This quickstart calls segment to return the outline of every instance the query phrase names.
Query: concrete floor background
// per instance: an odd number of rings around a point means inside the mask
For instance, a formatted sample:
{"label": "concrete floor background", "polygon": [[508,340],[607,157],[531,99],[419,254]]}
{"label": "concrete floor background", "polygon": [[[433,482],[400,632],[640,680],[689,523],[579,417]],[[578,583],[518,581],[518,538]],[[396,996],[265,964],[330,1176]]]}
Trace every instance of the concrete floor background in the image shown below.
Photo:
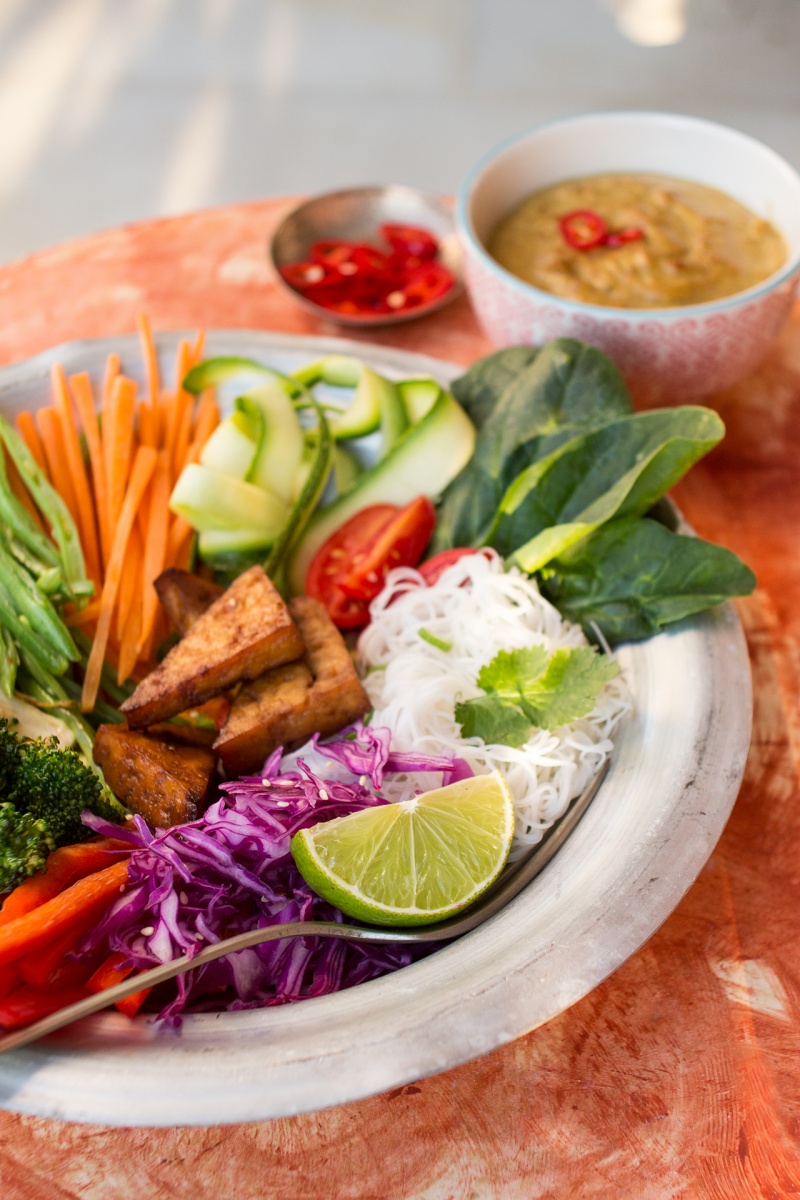
{"label": "concrete floor background", "polygon": [[[118,223],[258,196],[319,190],[358,183],[399,181],[452,192],[477,158],[507,135],[556,116],[602,108],[658,108],[692,113],[727,122],[763,139],[800,167],[800,0],[0,0],[0,261],[17,258],[35,249]],[[643,45],[631,40],[672,40],[675,44]]]}

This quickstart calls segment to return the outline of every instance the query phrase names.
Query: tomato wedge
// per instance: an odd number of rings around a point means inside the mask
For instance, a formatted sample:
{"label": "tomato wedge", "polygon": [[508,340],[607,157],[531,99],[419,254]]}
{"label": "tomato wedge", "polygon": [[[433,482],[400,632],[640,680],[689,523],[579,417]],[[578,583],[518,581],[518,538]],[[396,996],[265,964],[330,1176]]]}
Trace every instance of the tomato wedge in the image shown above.
{"label": "tomato wedge", "polygon": [[419,561],[432,535],[435,524],[435,510],[429,498],[420,496],[402,508],[389,505],[372,506],[359,512],[331,536],[316,553],[309,567],[305,584],[306,593],[322,602],[336,625],[341,629],[356,628],[369,622],[369,602],[381,591],[387,573],[396,566],[415,566]]}

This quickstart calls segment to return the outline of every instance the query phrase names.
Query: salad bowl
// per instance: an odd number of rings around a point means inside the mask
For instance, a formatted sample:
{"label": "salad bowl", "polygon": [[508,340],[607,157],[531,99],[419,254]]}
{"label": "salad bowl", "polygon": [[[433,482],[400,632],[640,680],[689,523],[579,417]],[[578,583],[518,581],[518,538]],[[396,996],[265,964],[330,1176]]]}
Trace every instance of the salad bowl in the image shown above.
{"label": "salad bowl", "polygon": [[[750,675],[743,635],[731,605],[689,620],[648,642],[622,647],[618,656],[635,704],[615,736],[614,758],[606,780],[574,833],[537,878],[491,919],[456,942],[395,973],[348,990],[283,1007],[187,1016],[179,1033],[160,1029],[144,1016],[130,1021],[116,1012],[97,1015],[2,1057],[0,1105],[15,1111],[108,1125],[207,1125],[285,1116],[351,1101],[459,1065],[541,1025],[583,997],[632,954],[673,910],[709,857],[734,802],[745,763],[750,731]],[[257,358],[285,372],[324,353],[356,353],[388,377],[429,375],[447,385],[461,369],[430,358],[336,340],[219,330],[208,333],[207,353]],[[126,372],[142,377],[134,338],[73,343],[0,371],[0,405],[7,416],[42,403],[52,363],[100,375],[109,349],[120,352]],[[164,363],[173,361],[180,334],[159,337]]]}

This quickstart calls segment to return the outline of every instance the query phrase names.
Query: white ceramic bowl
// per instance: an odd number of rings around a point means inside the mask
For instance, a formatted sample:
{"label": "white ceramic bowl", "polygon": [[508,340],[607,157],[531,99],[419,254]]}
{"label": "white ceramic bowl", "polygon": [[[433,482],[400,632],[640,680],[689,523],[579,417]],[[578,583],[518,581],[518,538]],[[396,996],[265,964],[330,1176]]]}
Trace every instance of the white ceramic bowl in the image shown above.
{"label": "white ceramic bowl", "polygon": [[[790,311],[800,272],[800,176],[790,165],[762,143],[732,129],[692,117],[648,112],[617,112],[580,116],[548,124],[514,138],[489,153],[468,176],[459,193],[457,222],[465,253],[465,276],[472,303],[487,334],[499,347],[518,343],[539,344],[558,336],[571,336],[598,346],[618,363],[632,387],[651,396],[681,402],[732,384],[758,365]],[[743,292],[711,302],[674,308],[638,309],[599,306],[562,299],[526,283],[500,266],[488,253],[484,243],[499,220],[530,193],[568,178],[616,171],[649,172],[693,180],[728,193],[781,230],[788,247],[788,261],[772,276]]]}

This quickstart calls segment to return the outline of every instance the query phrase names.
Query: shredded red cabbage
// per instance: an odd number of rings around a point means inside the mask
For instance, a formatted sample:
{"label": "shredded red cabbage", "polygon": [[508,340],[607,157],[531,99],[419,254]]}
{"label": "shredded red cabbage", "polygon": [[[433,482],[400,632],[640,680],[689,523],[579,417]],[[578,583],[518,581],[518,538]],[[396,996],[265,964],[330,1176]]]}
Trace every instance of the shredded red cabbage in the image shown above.
{"label": "shredded red cabbage", "polygon": [[[342,913],[313,893],[297,870],[290,854],[290,839],[299,829],[387,801],[363,785],[367,776],[376,788],[386,771],[442,770],[446,779],[461,776],[459,760],[389,753],[389,730],[369,730],[360,725],[349,732],[356,736],[315,747],[324,755],[345,765],[364,782],[321,779],[298,758],[296,771],[281,774],[281,753],[268,758],[261,775],[221,784],[223,795],[195,822],[153,833],[138,815],[128,827],[112,826],[87,811],[83,822],[95,831],[132,842],[127,888],[80,945],[78,955],[123,953],[127,964],[144,970],[229,936],[272,924],[308,920],[345,921]],[[239,952],[189,971],[159,990],[159,1020],[177,1027],[184,1012],[247,1009],[290,1002],[347,988],[400,968],[427,951],[399,944],[371,946],[318,937],[303,937],[270,943]]]}
{"label": "shredded red cabbage", "polygon": [[391,730],[385,727],[371,727],[359,722],[340,733],[336,740],[326,743],[320,743],[318,734],[313,736],[311,744],[320,754],[344,765],[355,775],[369,777],[375,790],[382,788],[384,775],[420,771],[439,771],[443,773],[443,786],[472,776],[472,770],[464,759],[424,754],[391,752]]}

